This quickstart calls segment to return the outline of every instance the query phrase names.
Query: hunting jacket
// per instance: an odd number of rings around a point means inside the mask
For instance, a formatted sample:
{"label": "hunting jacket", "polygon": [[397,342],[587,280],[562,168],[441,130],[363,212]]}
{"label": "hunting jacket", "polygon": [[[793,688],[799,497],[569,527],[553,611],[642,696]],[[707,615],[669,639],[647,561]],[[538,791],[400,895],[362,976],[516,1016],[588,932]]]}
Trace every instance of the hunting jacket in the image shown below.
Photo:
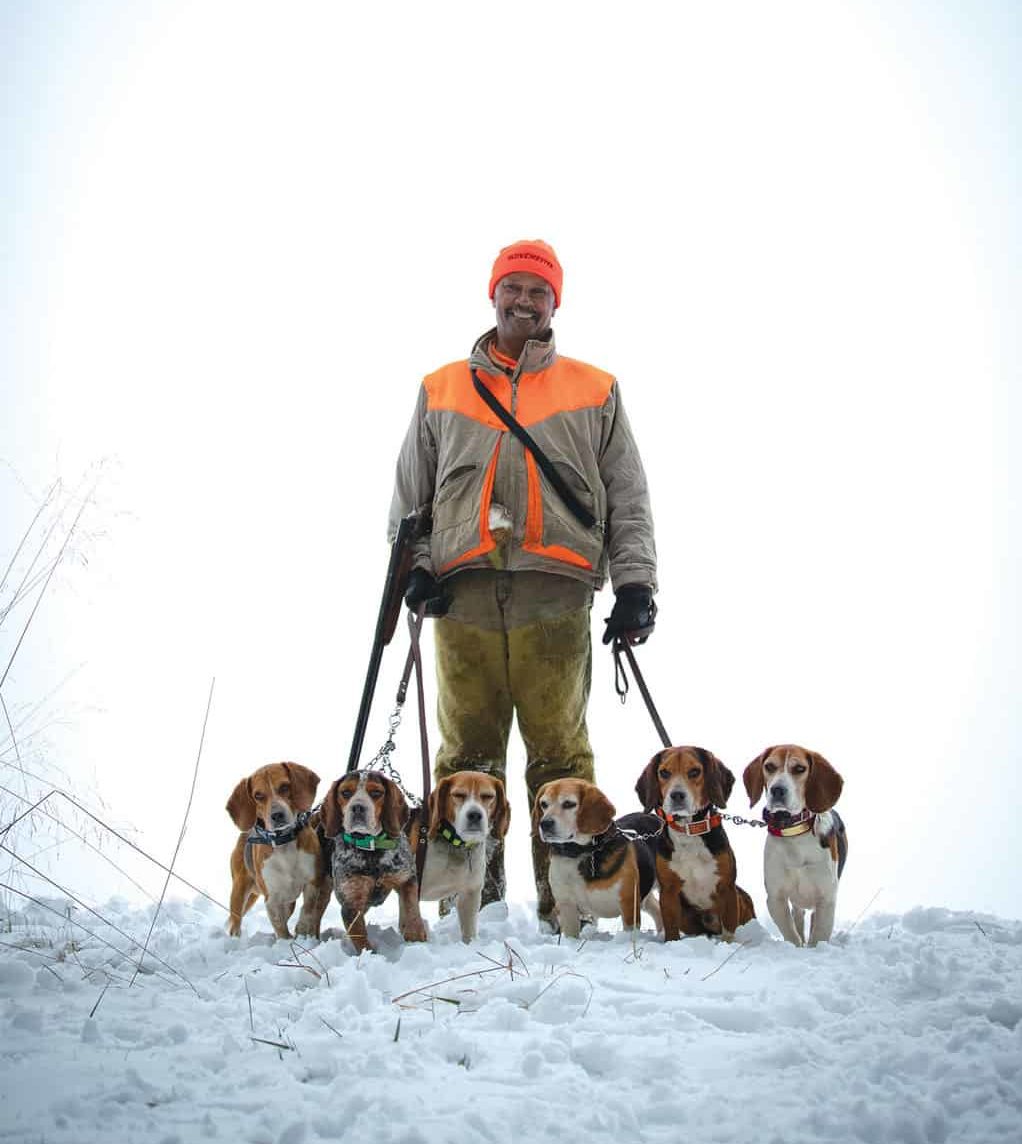
{"label": "hunting jacket", "polygon": [[[490,555],[497,545],[490,527],[492,507],[502,505],[511,516],[511,533],[501,565],[508,571],[539,570],[573,577],[599,589],[609,573],[615,590],[628,582],[656,586],[656,558],[652,517],[644,469],[613,376],[585,363],[557,355],[553,339],[528,341],[513,370],[496,365],[488,351],[497,331],[491,330],[477,341],[468,360],[448,365],[425,377],[399,457],[389,522],[391,540],[403,516],[417,508],[432,508],[432,534],[418,543],[413,564],[444,578],[465,568],[490,567]],[[596,526],[587,528],[573,515],[539,469],[532,455],[485,404],[473,387],[471,369],[530,434],[578,498],[596,517]]]}

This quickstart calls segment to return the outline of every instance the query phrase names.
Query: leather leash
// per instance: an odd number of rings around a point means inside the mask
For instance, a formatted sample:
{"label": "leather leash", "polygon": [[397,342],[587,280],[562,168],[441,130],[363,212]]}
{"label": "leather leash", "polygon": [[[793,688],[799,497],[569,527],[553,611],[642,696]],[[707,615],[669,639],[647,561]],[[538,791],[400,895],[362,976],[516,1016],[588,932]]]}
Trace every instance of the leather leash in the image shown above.
{"label": "leather leash", "polygon": [[629,688],[628,678],[621,659],[622,651],[627,659],[637,685],[664,747],[668,748],[672,746],[672,741],[656,708],[632,650],[628,635],[615,637],[612,647],[615,669],[615,689],[623,704],[626,700]]}
{"label": "leather leash", "polygon": [[415,842],[415,853],[417,884],[421,887],[426,855],[428,828],[428,803],[431,790],[431,770],[430,766],[422,663],[421,658],[420,637],[427,603],[423,602],[415,612],[408,611],[408,622],[410,637],[410,645],[397,694],[397,703],[400,709],[405,700],[412,670],[415,670],[419,720],[420,744],[422,760],[423,788],[422,803],[419,813],[418,836]]}

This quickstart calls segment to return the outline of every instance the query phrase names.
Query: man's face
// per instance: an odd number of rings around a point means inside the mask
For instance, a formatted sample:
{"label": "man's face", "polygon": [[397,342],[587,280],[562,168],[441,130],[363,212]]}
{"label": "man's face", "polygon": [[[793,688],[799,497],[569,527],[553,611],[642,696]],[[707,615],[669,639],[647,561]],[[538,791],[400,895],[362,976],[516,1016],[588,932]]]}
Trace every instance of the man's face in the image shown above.
{"label": "man's face", "polygon": [[543,278],[528,272],[515,272],[504,277],[497,283],[494,298],[498,333],[503,340],[535,339],[543,336],[550,328],[555,309],[554,293],[552,288]]}

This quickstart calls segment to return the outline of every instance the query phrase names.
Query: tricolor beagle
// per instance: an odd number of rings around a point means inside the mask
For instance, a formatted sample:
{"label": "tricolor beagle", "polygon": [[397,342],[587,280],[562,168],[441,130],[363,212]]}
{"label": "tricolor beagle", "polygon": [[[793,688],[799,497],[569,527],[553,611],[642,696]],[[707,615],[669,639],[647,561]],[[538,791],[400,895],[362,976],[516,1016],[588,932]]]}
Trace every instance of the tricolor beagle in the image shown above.
{"label": "tricolor beagle", "polygon": [[[579,779],[561,779],[545,784],[537,793],[532,816],[533,832],[550,849],[549,884],[555,903],[561,931],[567,937],[578,937],[581,917],[621,917],[626,930],[639,927],[641,908],[653,918],[659,933],[662,925],[655,890],[655,864],[650,843],[622,830],[614,819],[615,807],[596,785]],[[628,816],[630,827],[637,816]]]}
{"label": "tricolor beagle", "polygon": [[[349,939],[359,953],[369,948],[365,919],[367,909],[381,903],[393,889],[399,896],[399,930],[406,941],[426,941],[426,929],[419,910],[415,862],[412,847],[404,828],[409,817],[408,805],[398,786],[379,771],[353,771],[333,783],[322,805],[321,820],[326,852],[330,854],[333,888],[339,903]],[[320,898],[325,909],[328,898],[327,893]]]}
{"label": "tricolor beagle", "polygon": [[683,932],[687,936],[718,935],[730,938],[738,927],[756,916],[750,896],[736,884],[736,861],[716,809],[725,806],[735,780],[731,772],[712,753],[700,747],[671,747],[655,755],[640,776],[635,788],[645,811],[657,814],[667,825],[657,841],[656,865],[666,940],[677,940]]}
{"label": "tricolor beagle", "polygon": [[[468,770],[455,773],[441,780],[430,795],[428,805],[428,839],[419,900],[435,901],[454,896],[463,941],[470,942],[476,937],[477,923],[486,868],[488,839],[503,838],[509,826],[510,810],[503,783],[498,779],[482,772]],[[414,849],[422,808],[417,808],[411,815],[407,831]]]}
{"label": "tricolor beagle", "polygon": [[829,940],[833,930],[838,884],[847,853],[847,837],[841,817],[832,809],[842,791],[843,779],[823,756],[795,745],[770,746],[748,765],[744,772],[744,782],[752,806],[766,793],[764,816],[769,832],[765,847],[764,872],[768,911],[786,940],[800,946],[805,944],[805,910],[813,910],[808,939],[809,946]]}
{"label": "tricolor beagle", "polygon": [[261,767],[250,776],[239,781],[225,806],[240,832],[230,862],[232,885],[228,931],[231,936],[240,936],[242,917],[262,895],[266,898],[267,912],[277,938],[291,938],[287,925],[300,893],[304,901],[297,925],[297,936],[318,937],[321,914],[319,900],[325,867],[316,831],[308,824],[319,778],[310,769],[294,763],[284,762]]}

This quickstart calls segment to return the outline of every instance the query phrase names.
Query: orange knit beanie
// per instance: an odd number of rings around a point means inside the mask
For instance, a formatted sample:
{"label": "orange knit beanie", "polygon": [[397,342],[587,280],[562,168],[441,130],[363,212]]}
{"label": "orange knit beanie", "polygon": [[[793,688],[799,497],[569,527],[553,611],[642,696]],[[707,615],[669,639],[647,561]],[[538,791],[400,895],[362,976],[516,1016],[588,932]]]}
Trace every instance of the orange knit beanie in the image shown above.
{"label": "orange knit beanie", "polygon": [[562,268],[552,247],[539,239],[519,241],[501,250],[494,264],[489,285],[489,297],[493,300],[497,283],[506,275],[517,272],[530,272],[542,278],[552,287],[555,299],[555,306],[559,307],[563,274]]}

